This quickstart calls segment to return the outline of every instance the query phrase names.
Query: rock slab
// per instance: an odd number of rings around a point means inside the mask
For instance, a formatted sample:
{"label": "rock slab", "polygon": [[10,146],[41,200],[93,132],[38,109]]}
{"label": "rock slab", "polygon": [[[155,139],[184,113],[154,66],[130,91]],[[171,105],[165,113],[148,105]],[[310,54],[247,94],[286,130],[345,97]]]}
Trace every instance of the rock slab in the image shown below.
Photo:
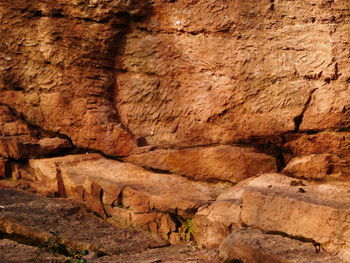
{"label": "rock slab", "polygon": [[246,229],[235,231],[220,245],[220,257],[227,262],[233,262],[250,263],[333,263],[337,262],[342,263],[346,262],[335,256],[332,256],[328,253],[321,251],[319,247],[315,246],[310,242],[303,242],[278,235],[268,234],[263,234],[260,230]]}

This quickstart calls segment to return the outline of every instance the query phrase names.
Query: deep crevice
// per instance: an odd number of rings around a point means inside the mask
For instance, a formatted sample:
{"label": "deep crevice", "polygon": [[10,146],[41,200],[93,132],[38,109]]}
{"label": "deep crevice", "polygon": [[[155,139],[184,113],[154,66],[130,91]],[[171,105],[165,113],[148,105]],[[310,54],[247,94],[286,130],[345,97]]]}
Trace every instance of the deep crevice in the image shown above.
{"label": "deep crevice", "polygon": [[293,119],[295,126],[293,133],[294,132],[299,132],[301,124],[303,120],[304,115],[309,106],[310,102],[311,102],[312,96],[317,89],[313,89],[310,93],[308,98],[307,101],[306,101],[301,113],[297,116],[293,118]]}
{"label": "deep crevice", "polygon": [[275,235],[284,237],[295,240],[305,243],[310,243],[316,247],[321,247],[321,244],[313,239],[311,238],[307,238],[302,236],[298,236],[290,235],[288,233],[280,231],[266,231],[265,234],[270,235]]}
{"label": "deep crevice", "polygon": [[39,139],[46,137],[59,137],[59,138],[68,140],[72,147],[74,147],[74,145],[71,138],[70,137],[66,135],[56,131],[52,131],[44,129],[38,125],[37,125],[32,121],[28,120],[22,113],[20,113],[15,109],[9,105],[1,103],[0,102],[0,106],[4,106],[8,108],[13,115],[19,120],[26,124],[34,133],[35,136]]}

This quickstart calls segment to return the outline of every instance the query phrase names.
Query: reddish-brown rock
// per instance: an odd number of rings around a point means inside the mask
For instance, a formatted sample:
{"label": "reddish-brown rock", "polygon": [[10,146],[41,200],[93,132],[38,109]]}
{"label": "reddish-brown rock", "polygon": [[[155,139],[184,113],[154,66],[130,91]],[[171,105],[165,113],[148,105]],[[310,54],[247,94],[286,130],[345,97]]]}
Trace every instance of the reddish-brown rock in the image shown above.
{"label": "reddish-brown rock", "polygon": [[159,174],[147,171],[135,165],[106,159],[98,154],[86,154],[44,159],[30,159],[28,165],[19,165],[13,171],[16,177],[19,173],[22,179],[36,183],[41,187],[48,187],[53,194],[70,197],[77,200],[86,202],[92,209],[102,215],[109,215],[124,224],[143,228],[154,232],[158,232],[167,237],[172,233],[180,235],[178,223],[191,218],[200,206],[204,205],[214,200],[218,190],[206,184],[192,182],[184,178],[175,175]]}
{"label": "reddish-brown rock", "polygon": [[325,131],[310,135],[302,134],[293,138],[289,138],[287,143],[283,145],[285,153],[285,159],[287,163],[286,167],[283,169],[283,173],[297,177],[303,177],[308,179],[337,180],[348,180],[350,173],[349,166],[350,162],[349,158],[350,148],[350,133],[346,132],[335,132]]}
{"label": "reddish-brown rock", "polygon": [[283,146],[290,151],[295,155],[300,156],[314,154],[327,154],[325,153],[334,154],[343,157],[350,155],[350,132],[332,132],[326,131],[315,134],[309,135],[303,135],[296,139],[289,141]]}
{"label": "reddish-brown rock", "polygon": [[197,244],[209,248],[217,248],[223,241],[231,232],[232,230],[240,227],[241,200],[220,200],[219,196],[219,200],[214,202],[210,206],[203,208],[198,211],[193,219],[193,225],[194,237]]}
{"label": "reddish-brown rock", "polygon": [[349,90],[347,80],[350,76],[347,46],[348,27],[344,13],[348,13],[348,8],[345,2],[283,1],[276,2],[262,1],[189,1],[167,1],[157,0],[151,4],[151,15],[143,22],[133,23],[131,31],[126,37],[125,47],[119,52],[117,68],[122,72],[117,74],[116,103],[122,121],[135,134],[146,138],[149,144],[184,146],[237,141],[254,136],[274,135],[299,129],[310,130],[345,127],[349,124],[348,94]]}
{"label": "reddish-brown rock", "polygon": [[[217,248],[228,235],[233,231],[240,228],[243,223],[241,219],[242,205],[242,201],[243,195],[249,186],[257,183],[262,184],[265,179],[259,180],[259,177],[251,177],[225,190],[217,197],[216,201],[207,206],[200,208],[193,219],[194,233],[194,238],[198,245],[210,248]],[[264,179],[264,175],[260,176]]]}
{"label": "reddish-brown rock", "polygon": [[314,154],[305,156],[293,158],[287,165],[283,170],[282,173],[290,176],[303,178],[313,180],[344,180],[349,179],[350,173],[350,162],[349,158],[340,158],[337,156],[329,154]]}
{"label": "reddish-brown rock", "polygon": [[0,95],[0,103],[11,106],[18,112],[24,115],[27,120],[43,129],[61,133],[69,136],[78,147],[96,149],[112,155],[127,155],[134,145],[132,136],[118,121],[117,113],[111,102],[111,89],[114,78],[114,54],[122,40],[121,35],[125,30],[126,21],[124,12],[129,12],[133,14],[143,12],[145,2],[141,1],[126,2],[122,1],[106,2],[102,3],[85,1],[68,2],[64,1],[31,1],[17,0],[10,3],[3,0],[0,4],[0,22],[1,26],[0,35],[3,40],[0,47],[1,56]]}
{"label": "reddish-brown rock", "polygon": [[72,148],[72,146],[68,140],[59,138],[58,137],[50,138],[45,134],[36,127],[32,127],[18,115],[8,107],[0,105],[0,156],[8,158],[19,159],[24,159],[57,154],[68,150]]}
{"label": "reddish-brown rock", "polygon": [[0,103],[9,105],[32,123],[45,129],[68,135],[77,147],[96,149],[113,156],[127,156],[134,149],[135,143],[166,146],[191,146],[240,141],[253,136],[263,137],[298,130],[314,130],[348,127],[349,121],[348,79],[350,75],[347,44],[348,28],[348,7],[344,2],[285,1],[276,2],[262,1],[184,1],[121,1],[99,2],[33,1],[15,0],[1,2],[1,26],[0,37],[4,40],[0,47],[1,60]]}
{"label": "reddish-brown rock", "polygon": [[55,138],[45,138],[41,139],[37,142],[39,145],[40,149],[38,155],[42,155],[43,156],[48,155],[52,155],[60,153],[72,148],[72,147],[68,140],[57,137],[53,137]]}
{"label": "reddish-brown rock", "polygon": [[[346,179],[349,173],[349,133],[350,115],[349,84],[350,74],[349,55],[350,7],[347,1],[316,1],[312,0],[274,1],[233,1],[219,0],[197,1],[134,0],[30,1],[0,1],[0,152],[0,156],[17,160],[30,159],[28,163],[13,161],[12,172],[15,178],[27,181],[30,186],[61,197],[68,197],[83,201],[102,216],[110,216],[124,223],[161,233],[175,242],[184,237],[191,237],[191,224],[197,227],[195,239],[201,244],[214,247],[235,228],[243,224],[268,231],[278,231],[311,239],[349,260],[349,185],[343,182],[309,183],[276,174],[252,176],[276,170],[274,158],[252,150],[230,146],[265,141],[269,138],[279,140],[285,145],[271,145],[277,155],[286,154],[278,163],[288,163],[283,172],[292,176],[313,179]],[[32,159],[69,153],[70,141],[77,150],[71,153],[97,151],[110,156],[121,157],[147,168],[169,171],[175,174],[163,174],[147,171],[135,165],[106,159],[96,154],[44,159]],[[244,181],[224,192],[217,199],[217,186],[207,183],[192,182],[188,179]],[[137,153],[147,148],[154,151]]]}
{"label": "reddish-brown rock", "polygon": [[333,170],[332,159],[332,155],[328,154],[314,154],[305,156],[294,158],[289,162],[282,172],[283,173],[290,176],[303,178],[308,179],[323,180],[330,176]]}
{"label": "reddish-brown rock", "polygon": [[349,260],[348,222],[342,219],[349,216],[349,191],[350,187],[349,183],[318,183],[298,180],[278,174],[265,174],[258,177],[252,177],[228,189],[218,196],[217,201],[197,213],[194,219],[194,226],[198,225],[197,242],[201,245],[212,247],[219,246],[218,240],[222,240],[234,230],[243,226],[247,226],[265,231],[281,233],[294,237],[299,237],[319,243],[326,251],[337,252],[345,261]]}
{"label": "reddish-brown rock", "polygon": [[168,171],[191,178],[195,180],[217,180],[228,181],[236,183],[249,177],[268,172],[276,172],[276,158],[267,155],[255,152],[252,148],[235,147],[226,145],[211,147],[202,147],[187,149],[181,149],[155,150],[144,153],[130,155],[126,160],[141,166],[158,170]]}
{"label": "reddish-brown rock", "polygon": [[338,252],[345,261],[349,260],[348,254],[349,248],[349,234],[348,236],[349,223],[346,219],[350,213],[349,205],[350,195],[349,191],[350,187],[349,183],[313,183],[305,181],[301,182],[278,174],[267,174],[250,181],[244,189],[242,197],[242,208],[240,217],[245,226],[248,226],[266,231],[285,233],[291,236],[300,237],[318,242],[327,251]]}

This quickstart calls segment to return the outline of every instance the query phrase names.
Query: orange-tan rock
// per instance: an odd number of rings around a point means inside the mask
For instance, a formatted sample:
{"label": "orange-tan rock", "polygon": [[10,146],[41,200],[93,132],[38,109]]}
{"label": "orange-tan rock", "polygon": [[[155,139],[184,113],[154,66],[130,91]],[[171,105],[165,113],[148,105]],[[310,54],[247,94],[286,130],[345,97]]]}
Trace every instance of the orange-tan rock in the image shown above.
{"label": "orange-tan rock", "polygon": [[[216,240],[222,240],[232,231],[243,226],[247,226],[265,231],[284,233],[292,237],[298,237],[319,243],[322,248],[333,253],[339,253],[344,260],[348,260],[349,242],[347,233],[348,223],[345,219],[350,212],[349,207],[349,193],[350,185],[346,183],[318,183],[295,179],[278,174],[267,174],[248,179],[230,188],[218,196],[217,201],[213,203],[195,216],[195,223],[197,216],[201,233],[198,236],[198,243],[205,246],[212,247],[217,246]],[[227,208],[230,204],[230,209],[222,209],[221,201]]]}
{"label": "orange-tan rock", "polygon": [[191,1],[128,1],[96,2],[85,1],[70,3],[63,1],[50,1],[30,2],[22,0],[15,0],[10,2],[1,1],[1,22],[3,26],[0,35],[4,40],[0,48],[1,59],[0,103],[9,105],[31,122],[45,129],[67,135],[77,147],[99,150],[107,154],[117,156],[127,156],[133,151],[137,143],[165,146],[191,146],[238,142],[254,136],[261,137],[285,133],[300,129],[304,131],[346,128],[349,123],[348,79],[350,75],[347,48],[347,5],[342,2],[284,1],[278,2],[258,1]]}
{"label": "orange-tan rock", "polygon": [[340,184],[315,183],[295,181],[293,179],[276,174],[264,175],[251,182],[244,192],[242,198],[242,203],[241,220],[246,225],[266,231],[275,231],[285,233],[291,236],[307,238],[316,242],[320,243],[322,247],[328,251],[349,251],[349,243],[347,231],[349,223],[344,219],[350,214],[349,203],[350,194],[349,193],[350,185],[346,183]]}
{"label": "orange-tan rock", "polygon": [[303,135],[296,139],[289,141],[283,146],[294,154],[294,155],[301,156],[313,154],[327,154],[325,153],[334,154],[343,157],[350,154],[350,132],[332,132],[326,131],[315,134],[309,135]]}
{"label": "orange-tan rock", "polygon": [[312,154],[307,156],[297,157],[292,159],[283,170],[282,173],[290,176],[313,180],[345,180],[349,179],[350,171],[350,160],[347,158],[340,158],[336,156],[329,154]]}
{"label": "orange-tan rock", "polygon": [[[304,238],[350,262],[349,222],[350,128],[350,61],[349,57],[350,5],[346,0],[234,1],[218,0],[198,1],[176,0],[132,1],[112,0],[50,1],[0,0],[0,134],[0,165],[0,177],[8,173],[10,161],[13,178],[40,193],[82,201],[101,216],[129,225],[160,233],[174,243],[186,238],[208,247],[216,247],[233,231],[247,226],[265,231],[281,232],[291,238]],[[289,243],[272,253],[268,242],[264,244],[265,234],[242,231],[241,242],[236,243],[235,253],[254,263],[256,255],[272,262],[296,262],[288,258],[279,259],[287,246],[298,247],[296,243]],[[249,233],[263,244],[256,246],[248,240]],[[226,191],[221,182],[239,183]],[[70,155],[82,152],[98,152],[102,154]],[[277,169],[288,176],[275,174]],[[305,249],[306,260],[310,253]]]}
{"label": "orange-tan rock", "polygon": [[235,183],[250,177],[264,173],[276,171],[276,158],[264,154],[255,152],[253,148],[247,148],[222,145],[223,146],[205,147],[200,147],[188,149],[179,149],[155,150],[144,153],[134,154],[125,159],[140,166],[160,170],[169,171],[196,180],[214,180],[229,181]]}
{"label": "orange-tan rock", "polygon": [[144,21],[133,23],[130,32],[126,37],[125,47],[118,54],[116,96],[115,101],[122,121],[134,134],[145,138],[148,144],[186,146],[230,142],[243,140],[253,136],[263,137],[299,130],[314,130],[347,127],[349,123],[348,78],[349,78],[347,46],[348,26],[343,14],[348,12],[348,6],[344,2],[282,1],[278,2],[258,1],[201,1],[189,2],[185,0],[166,2],[160,0],[153,2],[151,15]]}
{"label": "orange-tan rock", "polygon": [[33,157],[47,156],[63,153],[72,148],[72,146],[68,140],[57,137],[49,138],[51,137],[45,137],[37,127],[32,127],[12,111],[11,111],[9,107],[0,105],[0,156],[7,158],[20,159],[35,158]]}
{"label": "orange-tan rock", "polygon": [[220,200],[220,196],[218,201],[213,202],[210,206],[201,208],[196,214],[193,219],[193,224],[194,238],[197,244],[204,247],[209,248],[217,248],[231,232],[232,230],[240,227],[241,200]]}
{"label": "orange-tan rock", "polygon": [[124,31],[127,23],[124,12],[129,12],[136,15],[145,11],[143,0],[132,3],[121,1],[114,1],[106,3],[92,3],[88,1],[69,3],[65,1],[42,1],[38,2],[18,0],[10,2],[1,1],[0,6],[1,24],[10,26],[3,26],[0,31],[1,38],[7,39],[0,46],[1,57],[0,94],[0,103],[10,106],[25,117],[30,122],[46,130],[68,135],[78,147],[100,150],[108,154],[119,156],[127,155],[134,146],[133,136],[118,121],[117,112],[110,101],[111,88],[114,78],[114,54],[118,48],[118,42],[122,42],[121,35]]}
{"label": "orange-tan rock", "polygon": [[86,154],[44,159],[34,159],[29,161],[28,166],[18,166],[16,170],[24,180],[33,181],[49,188],[60,196],[67,196],[80,201],[84,201],[93,209],[102,215],[108,215],[126,224],[133,224],[167,236],[173,232],[179,234],[177,224],[184,220],[191,218],[200,206],[204,205],[214,200],[217,194],[216,189],[205,184],[192,182],[179,176],[153,173],[131,164],[106,159],[98,154]]}

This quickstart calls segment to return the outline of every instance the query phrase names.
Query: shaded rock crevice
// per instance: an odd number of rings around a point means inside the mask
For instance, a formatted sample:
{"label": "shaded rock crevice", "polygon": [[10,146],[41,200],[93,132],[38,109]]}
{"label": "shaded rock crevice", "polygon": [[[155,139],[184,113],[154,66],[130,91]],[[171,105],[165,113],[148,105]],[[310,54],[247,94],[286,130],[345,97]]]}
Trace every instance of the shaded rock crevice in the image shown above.
{"label": "shaded rock crevice", "polygon": [[307,99],[301,112],[300,115],[297,116],[293,118],[293,121],[295,125],[294,132],[299,132],[302,121],[303,121],[304,115],[308,108],[311,102],[313,94],[314,94],[317,89],[313,89],[309,94],[308,99]]}

